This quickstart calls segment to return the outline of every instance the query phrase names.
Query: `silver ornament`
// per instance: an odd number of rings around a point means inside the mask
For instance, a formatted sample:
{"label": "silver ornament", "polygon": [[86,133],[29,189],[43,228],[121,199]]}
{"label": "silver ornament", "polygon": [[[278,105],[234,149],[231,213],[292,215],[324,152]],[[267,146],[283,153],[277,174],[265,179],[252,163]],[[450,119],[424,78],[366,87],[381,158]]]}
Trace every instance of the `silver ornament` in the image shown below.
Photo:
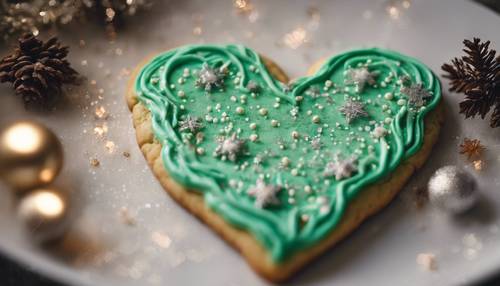
{"label": "silver ornament", "polygon": [[432,204],[445,211],[454,214],[459,214],[468,210],[477,202],[478,196],[477,184],[475,178],[468,172],[456,166],[446,166],[437,170],[431,178],[428,184],[429,199]]}

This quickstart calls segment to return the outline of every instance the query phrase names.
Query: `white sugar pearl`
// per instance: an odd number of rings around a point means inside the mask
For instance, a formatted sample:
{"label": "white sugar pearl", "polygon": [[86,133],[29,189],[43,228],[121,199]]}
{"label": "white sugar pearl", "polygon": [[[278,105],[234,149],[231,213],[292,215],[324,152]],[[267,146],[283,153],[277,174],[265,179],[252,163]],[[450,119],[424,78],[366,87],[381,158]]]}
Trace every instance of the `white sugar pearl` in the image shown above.
{"label": "white sugar pearl", "polygon": [[283,157],[281,160],[281,164],[285,167],[289,166],[291,162],[289,158],[287,157]]}
{"label": "white sugar pearl", "polygon": [[320,123],[320,121],[321,121],[319,116],[318,115],[314,115],[312,118],[312,122],[315,123]]}
{"label": "white sugar pearl", "polygon": [[245,113],[245,109],[242,107],[237,107],[236,109],[236,113],[242,115],[240,114],[244,114]]}
{"label": "white sugar pearl", "polygon": [[311,194],[312,190],[311,186],[307,185],[304,187],[304,191],[309,194],[310,192]]}

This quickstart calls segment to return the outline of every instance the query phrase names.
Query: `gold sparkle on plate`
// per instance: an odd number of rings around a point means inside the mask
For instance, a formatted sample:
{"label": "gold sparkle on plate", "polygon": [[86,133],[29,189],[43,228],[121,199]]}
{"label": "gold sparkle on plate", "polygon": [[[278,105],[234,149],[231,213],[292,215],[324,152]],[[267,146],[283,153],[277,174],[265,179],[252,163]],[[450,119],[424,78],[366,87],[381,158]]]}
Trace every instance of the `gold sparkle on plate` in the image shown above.
{"label": "gold sparkle on plate", "polygon": [[476,160],[474,161],[473,162],[473,166],[476,171],[482,171],[482,170],[484,166],[484,162],[481,160]]}
{"label": "gold sparkle on plate", "polygon": [[106,141],[105,146],[105,147],[108,152],[108,153],[112,153],[114,152],[116,148],[116,144],[112,141],[108,141],[110,140]]}
{"label": "gold sparkle on plate", "polygon": [[308,41],[308,35],[306,30],[302,27],[299,27],[284,35],[283,39],[283,43],[290,48],[295,49],[299,48],[301,46]]}
{"label": "gold sparkle on plate", "polygon": [[169,247],[171,243],[171,240],[169,236],[159,231],[154,231],[153,233],[152,231],[151,237],[152,241],[160,247],[165,249]]}
{"label": "gold sparkle on plate", "polygon": [[106,107],[101,106],[97,106],[99,107],[96,107],[95,112],[95,116],[100,119],[106,119],[108,116],[108,114],[105,108]]}
{"label": "gold sparkle on plate", "polygon": [[234,0],[233,3],[234,8],[235,8],[238,13],[250,13],[253,9],[253,4],[248,0]]}
{"label": "gold sparkle on plate", "polygon": [[108,128],[106,124],[104,124],[102,125],[97,126],[94,128],[94,132],[98,137],[102,137],[108,132]]}
{"label": "gold sparkle on plate", "polygon": [[100,165],[100,161],[96,158],[91,158],[90,161],[90,165],[93,167],[98,167]]}
{"label": "gold sparkle on plate", "polygon": [[409,0],[391,0],[387,2],[386,7],[386,11],[390,18],[394,20],[396,20],[400,19],[400,18],[404,12],[404,11],[409,9],[411,5],[411,1]]}
{"label": "gold sparkle on plate", "polygon": [[202,28],[201,26],[197,26],[193,28],[193,35],[198,36],[200,36],[203,32]]}

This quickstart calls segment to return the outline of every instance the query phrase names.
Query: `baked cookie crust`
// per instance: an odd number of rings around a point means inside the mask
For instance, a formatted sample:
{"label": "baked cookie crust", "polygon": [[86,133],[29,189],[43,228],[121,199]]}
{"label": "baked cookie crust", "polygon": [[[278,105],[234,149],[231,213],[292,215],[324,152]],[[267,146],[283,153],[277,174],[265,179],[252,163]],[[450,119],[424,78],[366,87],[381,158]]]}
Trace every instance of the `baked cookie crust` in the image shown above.
{"label": "baked cookie crust", "polygon": [[[263,277],[274,282],[283,282],[314,259],[336,244],[356,229],[363,221],[383,208],[394,198],[415,171],[421,168],[431,153],[432,147],[436,143],[443,120],[443,106],[441,102],[425,117],[425,132],[423,145],[419,151],[400,165],[394,172],[383,180],[366,188],[354,199],[350,203],[340,223],[322,241],[307,249],[298,252],[281,263],[274,263],[266,249],[249,233],[231,225],[207,207],[202,196],[197,192],[187,189],[171,178],[165,169],[161,157],[161,144],[156,140],[152,129],[150,111],[137,99],[134,89],[134,82],[141,68],[150,61],[150,57],[136,67],[132,74],[127,87],[126,97],[128,106],[131,111],[138,144],[151,169],[167,193],[182,206],[206,224],[243,255],[252,268]],[[277,79],[283,82],[288,82],[288,77],[277,64],[266,58],[262,57],[270,73]],[[319,61],[309,69],[308,74],[314,74],[324,61]]]}

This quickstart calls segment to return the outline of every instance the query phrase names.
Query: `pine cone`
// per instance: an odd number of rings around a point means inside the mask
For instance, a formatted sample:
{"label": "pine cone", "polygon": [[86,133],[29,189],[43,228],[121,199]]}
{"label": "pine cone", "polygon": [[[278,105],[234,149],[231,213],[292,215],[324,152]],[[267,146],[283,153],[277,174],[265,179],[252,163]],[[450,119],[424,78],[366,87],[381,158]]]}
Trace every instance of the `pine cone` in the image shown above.
{"label": "pine cone", "polygon": [[16,93],[21,96],[26,106],[37,105],[43,108],[51,107],[61,97],[63,84],[76,84],[78,73],[71,67],[69,62],[65,59],[68,53],[68,46],[62,46],[55,36],[44,43],[28,32],[19,39],[19,46],[15,49],[13,54],[5,57],[0,62],[0,82],[8,82],[12,83]]}

